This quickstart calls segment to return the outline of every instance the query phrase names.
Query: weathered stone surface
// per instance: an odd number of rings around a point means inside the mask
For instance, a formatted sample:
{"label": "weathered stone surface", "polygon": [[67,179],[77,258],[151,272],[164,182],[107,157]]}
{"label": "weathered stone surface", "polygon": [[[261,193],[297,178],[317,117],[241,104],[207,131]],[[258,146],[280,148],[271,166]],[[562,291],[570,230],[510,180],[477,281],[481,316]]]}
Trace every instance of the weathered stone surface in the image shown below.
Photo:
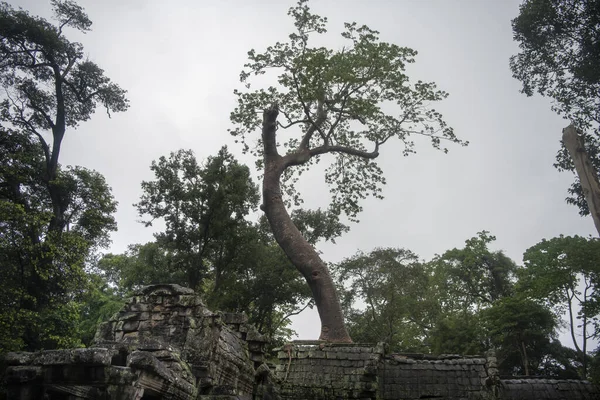
{"label": "weathered stone surface", "polygon": [[596,399],[600,399],[600,391],[596,386],[591,384],[587,381],[573,380],[533,379],[509,379],[502,380],[499,389],[499,397],[504,400],[552,400],[567,399],[571,400]]}
{"label": "weathered stone surface", "polygon": [[[305,399],[368,399],[389,400],[396,399],[413,400],[427,398],[441,398],[449,400],[504,400],[600,399],[600,392],[597,387],[584,381],[538,381],[532,380],[506,381],[498,379],[495,356],[475,356],[412,354],[385,354],[385,344],[374,346],[363,344],[353,344],[333,345],[317,341],[296,341],[277,349],[279,362],[275,368],[274,374],[279,383],[279,393],[282,399],[296,400]],[[578,394],[569,395],[570,391]]]}

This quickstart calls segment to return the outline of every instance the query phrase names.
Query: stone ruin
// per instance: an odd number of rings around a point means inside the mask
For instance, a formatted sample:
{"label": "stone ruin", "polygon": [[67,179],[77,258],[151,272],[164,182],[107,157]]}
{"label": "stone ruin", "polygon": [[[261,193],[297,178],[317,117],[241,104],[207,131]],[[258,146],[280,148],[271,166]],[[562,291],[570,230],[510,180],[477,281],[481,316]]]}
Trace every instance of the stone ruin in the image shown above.
{"label": "stone ruin", "polygon": [[183,400],[194,399],[251,399],[256,380],[267,366],[262,364],[266,341],[248,322],[243,314],[213,313],[206,308],[193,290],[176,285],[151,285],[132,297],[121,311],[99,327],[92,348],[46,351],[34,353],[9,353],[5,359],[7,365],[6,378],[9,399],[35,400],[42,399],[83,399],[140,400],[163,399]]}
{"label": "stone ruin", "polygon": [[109,400],[149,400],[162,399],[185,400],[244,400],[359,399],[364,400],[423,399],[474,400],[555,400],[564,399],[587,400],[600,399],[600,389],[586,381],[541,379],[500,379],[494,357],[464,357],[456,355],[389,354],[382,343],[375,346],[362,344],[335,344],[317,341],[295,341],[277,349],[277,358],[272,365],[264,362],[268,341],[250,325],[243,314],[214,313],[208,310],[192,290],[176,285],[151,285],[130,299],[121,311],[100,326],[91,348],[7,354],[4,361],[7,366],[5,373],[8,400],[81,400],[86,399]]}

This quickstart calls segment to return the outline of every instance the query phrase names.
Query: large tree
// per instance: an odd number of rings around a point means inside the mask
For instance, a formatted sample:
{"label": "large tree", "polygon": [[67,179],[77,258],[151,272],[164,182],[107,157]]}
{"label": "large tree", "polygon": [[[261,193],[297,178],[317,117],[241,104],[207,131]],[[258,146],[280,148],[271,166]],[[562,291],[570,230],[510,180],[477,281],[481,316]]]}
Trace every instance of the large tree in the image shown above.
{"label": "large tree", "polygon": [[116,204],[103,177],[96,172],[79,167],[62,168],[59,162],[61,146],[67,130],[90,118],[98,105],[110,112],[124,111],[127,107],[124,91],[108,79],[97,65],[88,59],[81,44],[64,38],[64,30],[71,28],[84,32],[90,29],[91,22],[81,7],[71,1],[52,0],[56,24],[0,2],[0,79],[3,89],[0,96],[0,240],[3,284],[1,338],[20,338],[12,343],[2,342],[2,349],[25,347],[30,350],[73,345],[78,295],[85,286],[84,262],[94,249],[108,243],[108,233],[117,228],[112,214],[115,210]]}
{"label": "large tree", "polygon": [[223,147],[216,156],[208,158],[205,164],[201,165],[190,150],[180,150],[153,162],[151,168],[155,176],[155,180],[142,182],[142,195],[139,203],[135,204],[141,217],[149,218],[144,222],[148,226],[155,220],[163,220],[166,226],[164,232],[155,233],[157,244],[168,252],[170,269],[179,271],[185,275],[186,285],[196,290],[200,289],[204,279],[211,269],[217,286],[221,285],[224,266],[236,255],[236,238],[242,227],[248,224],[245,218],[258,204],[258,190],[250,180],[250,173],[248,167],[242,165]]}
{"label": "large tree", "polygon": [[[552,99],[552,109],[574,124],[581,132],[582,147],[585,146],[596,172],[600,167],[600,73],[598,67],[600,63],[600,0],[525,0],[521,6],[519,15],[512,21],[514,40],[519,43],[520,52],[511,58],[510,65],[514,77],[522,82],[522,92],[531,97],[535,92]],[[577,178],[569,190],[570,196],[567,201],[578,206],[582,215],[587,215],[589,211],[580,181]],[[563,145],[557,156],[556,167],[560,170],[574,171],[576,166]]]}
{"label": "large tree", "polygon": [[[312,291],[321,321],[321,339],[342,342],[351,341],[344,324],[343,314],[333,281],[326,265],[294,224],[287,207],[300,199],[294,189],[297,176],[321,160],[332,161],[324,174],[332,195],[329,212],[336,217],[344,214],[354,221],[361,210],[360,201],[370,195],[380,198],[385,179],[376,161],[382,145],[392,139],[400,140],[404,145],[404,155],[414,152],[413,134],[430,138],[434,147],[441,148],[441,140],[462,143],[430,103],[445,99],[448,94],[437,89],[435,84],[421,81],[411,84],[405,72],[406,64],[414,62],[415,50],[379,41],[378,32],[355,23],[346,23],[342,36],[346,43],[340,50],[309,46],[309,37],[326,33],[326,18],[311,13],[306,0],[301,0],[289,12],[296,29],[287,42],[278,42],[262,53],[251,50],[248,54],[249,60],[241,74],[241,80],[248,90],[235,92],[239,103],[230,116],[235,126],[231,131],[260,161],[259,166],[263,168],[262,206],[277,241],[291,261],[305,278]],[[267,73],[275,73],[277,84],[266,89],[251,90],[250,77]],[[260,127],[263,132],[255,147],[255,133]],[[277,137],[280,129],[286,129],[285,137]],[[263,110],[262,119],[256,113]]]}
{"label": "large tree", "polygon": [[[50,231],[61,232],[68,223],[64,216],[68,200],[57,180],[60,150],[67,128],[75,128],[79,123],[89,119],[99,104],[109,113],[127,110],[128,105],[124,90],[109,80],[98,65],[89,60],[80,43],[68,41],[63,34],[63,28],[70,27],[86,33],[90,28],[91,22],[81,7],[71,1],[52,0],[56,21],[56,26],[41,18],[29,15],[27,11],[14,9],[5,3],[0,3],[0,79],[5,90],[4,99],[0,104],[0,121],[37,138],[44,154],[45,163],[44,180],[51,199],[53,216],[50,225]],[[51,140],[46,140],[48,132]]]}
{"label": "large tree", "polygon": [[518,296],[501,298],[481,313],[483,322],[486,328],[486,332],[496,350],[499,362],[499,369],[505,373],[528,375],[535,371],[544,358],[548,356],[548,349],[555,334],[557,325],[556,318],[550,310],[537,302]]}
{"label": "large tree", "polygon": [[543,300],[556,311],[558,315],[566,314],[568,318],[568,328],[583,367],[583,377],[587,375],[588,342],[600,336],[600,324],[598,318],[600,311],[600,293],[598,289],[600,282],[600,241],[596,239],[587,239],[579,236],[567,237],[562,236],[548,240],[544,240],[527,250],[524,255],[525,268],[521,272],[520,286],[522,291],[526,291],[532,297]]}

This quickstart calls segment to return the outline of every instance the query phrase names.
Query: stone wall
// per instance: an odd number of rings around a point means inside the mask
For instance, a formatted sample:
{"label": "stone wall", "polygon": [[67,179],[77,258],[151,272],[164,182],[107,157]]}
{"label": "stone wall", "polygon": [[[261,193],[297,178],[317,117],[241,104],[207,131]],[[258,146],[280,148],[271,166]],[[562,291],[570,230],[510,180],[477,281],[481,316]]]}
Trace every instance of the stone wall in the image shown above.
{"label": "stone wall", "polygon": [[600,399],[600,389],[586,381],[576,380],[533,379],[503,379],[500,384],[499,391],[499,399],[506,400],[595,400]]}
{"label": "stone wall", "polygon": [[495,398],[494,384],[497,380],[497,372],[494,358],[448,356],[410,355],[395,354],[384,357],[379,365],[378,374],[382,390],[380,398],[385,400],[400,399],[407,400],[429,398],[460,399],[490,399]]}
{"label": "stone wall", "polygon": [[284,399],[376,399],[379,389],[377,375],[377,366],[384,352],[383,346],[372,347],[368,345],[352,344],[329,344],[311,341],[296,341],[278,349],[278,357],[279,361],[275,371],[275,378],[279,383],[280,396]]}
{"label": "stone wall", "polygon": [[278,361],[274,375],[277,381],[281,398],[287,400],[315,399],[322,400],[354,399],[369,400],[409,400],[426,399],[471,400],[600,400],[600,389],[586,381],[537,379],[499,379],[495,357],[446,355],[437,356],[418,354],[386,354],[383,343],[376,346],[360,344],[332,344],[316,341],[296,341],[278,349]]}
{"label": "stone wall", "polygon": [[274,375],[280,382],[280,394],[283,399],[297,400],[304,399],[414,399],[433,398],[456,399],[491,399],[494,395],[493,384],[497,379],[497,373],[493,359],[473,357],[445,356],[437,357],[421,355],[392,354],[386,356],[383,344],[375,346],[356,344],[329,344],[317,342],[297,341],[281,348],[278,354],[279,361]]}

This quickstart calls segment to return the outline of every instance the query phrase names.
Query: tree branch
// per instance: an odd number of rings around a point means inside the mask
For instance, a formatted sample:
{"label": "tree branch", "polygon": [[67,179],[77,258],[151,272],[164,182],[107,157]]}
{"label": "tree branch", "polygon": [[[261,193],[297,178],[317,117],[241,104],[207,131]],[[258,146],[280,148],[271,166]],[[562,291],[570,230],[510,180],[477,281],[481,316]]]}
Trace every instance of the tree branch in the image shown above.
{"label": "tree branch", "polygon": [[[319,108],[317,114],[317,122],[313,121],[310,109],[305,102],[300,93],[300,85],[297,79],[295,72],[290,71],[296,92],[305,114],[311,126],[307,131],[302,140],[299,149],[300,150],[306,149],[308,147],[302,147],[303,142],[304,143],[308,144],[316,129],[325,140],[325,135],[321,130],[318,121],[320,118]],[[320,102],[320,106],[322,109],[323,103],[322,105],[323,100],[319,100]]]}
{"label": "tree branch", "polygon": [[325,137],[320,128],[322,124],[324,124],[327,118],[327,114],[325,110],[323,101],[319,100],[317,108],[317,120],[313,122],[311,119],[311,125],[303,137],[299,146],[299,151],[308,150],[310,141],[310,140],[314,132],[318,130],[321,135],[325,141],[325,145],[327,144]]}
{"label": "tree branch", "polygon": [[312,298],[304,307],[299,310],[292,312],[291,312],[286,315],[282,317],[278,324],[274,326],[273,331],[274,332],[282,325],[284,321],[292,316],[300,314],[302,312],[313,303],[313,302]]}
{"label": "tree branch", "polygon": [[307,123],[311,121],[307,120],[298,120],[286,125],[282,125],[278,120],[277,123],[278,127],[283,128],[281,129],[286,129],[297,124],[303,123]]}
{"label": "tree branch", "polygon": [[277,122],[277,118],[279,111],[277,103],[274,103],[268,108],[264,110],[263,115],[263,121],[262,136],[264,149],[265,153],[265,157],[278,157],[279,155],[277,149],[276,138]]}
{"label": "tree branch", "polygon": [[62,31],[63,27],[67,25],[73,18],[74,17],[70,17],[62,23],[59,27],[58,31],[58,35],[59,37],[62,33]]}
{"label": "tree branch", "polygon": [[26,127],[28,129],[39,138],[46,160],[48,166],[50,162],[50,152],[49,147],[47,143],[43,137],[35,128],[28,119],[25,118],[24,112],[23,108],[18,106],[14,100],[7,91],[7,96],[13,105],[19,110],[19,114],[18,118]]}
{"label": "tree branch", "polygon": [[95,91],[91,93],[87,96],[86,97],[82,97],[81,93],[80,93],[72,82],[70,82],[63,78],[61,78],[61,80],[68,88],[72,90],[72,91],[80,102],[84,103],[89,101],[95,96],[100,93],[100,90]]}
{"label": "tree branch", "polygon": [[62,78],[63,82],[66,82],[65,79],[74,65],[77,59],[77,57],[71,58],[69,54],[68,56],[68,63],[63,72],[61,75],[61,80]]}
{"label": "tree branch", "polygon": [[31,98],[31,95],[25,91],[24,92],[27,96],[29,100],[29,105],[32,109],[40,114],[46,121],[49,125],[52,130],[55,126],[55,125],[49,115],[41,108],[34,103]]}
{"label": "tree branch", "polygon": [[317,155],[328,153],[342,153],[359,157],[369,159],[376,159],[379,155],[379,142],[375,142],[375,149],[371,152],[364,151],[344,146],[336,145],[326,145],[315,148],[309,150],[310,157]]}

